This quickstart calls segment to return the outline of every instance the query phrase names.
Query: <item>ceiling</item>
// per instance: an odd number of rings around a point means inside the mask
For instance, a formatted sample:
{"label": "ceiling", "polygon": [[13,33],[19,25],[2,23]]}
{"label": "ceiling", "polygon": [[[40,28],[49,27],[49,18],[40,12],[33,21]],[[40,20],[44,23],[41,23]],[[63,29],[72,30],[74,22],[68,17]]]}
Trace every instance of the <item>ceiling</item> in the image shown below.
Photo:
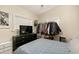
{"label": "ceiling", "polygon": [[55,5],[23,5],[20,7],[22,7],[29,10],[30,11],[38,15],[39,15],[46,12],[47,11],[57,6]]}

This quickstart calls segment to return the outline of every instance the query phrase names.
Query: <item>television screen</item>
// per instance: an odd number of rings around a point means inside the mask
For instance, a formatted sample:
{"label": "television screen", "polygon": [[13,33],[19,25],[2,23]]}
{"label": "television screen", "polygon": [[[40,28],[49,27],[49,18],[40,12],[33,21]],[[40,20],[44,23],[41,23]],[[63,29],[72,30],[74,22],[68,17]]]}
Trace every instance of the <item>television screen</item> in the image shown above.
{"label": "television screen", "polygon": [[20,34],[23,34],[32,33],[32,26],[20,25]]}

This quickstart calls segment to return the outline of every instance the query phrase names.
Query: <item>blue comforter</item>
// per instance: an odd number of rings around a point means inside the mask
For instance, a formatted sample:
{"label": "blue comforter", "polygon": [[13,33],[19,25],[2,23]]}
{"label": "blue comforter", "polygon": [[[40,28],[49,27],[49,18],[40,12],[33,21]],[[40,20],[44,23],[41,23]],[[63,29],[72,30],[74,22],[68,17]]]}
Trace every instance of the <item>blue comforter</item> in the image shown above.
{"label": "blue comforter", "polygon": [[65,43],[57,41],[45,39],[41,38],[42,39],[38,39],[34,41],[33,41],[22,46],[21,46],[17,49],[16,50],[14,53],[19,54],[69,54],[70,52],[69,48],[67,44],[68,43]]}

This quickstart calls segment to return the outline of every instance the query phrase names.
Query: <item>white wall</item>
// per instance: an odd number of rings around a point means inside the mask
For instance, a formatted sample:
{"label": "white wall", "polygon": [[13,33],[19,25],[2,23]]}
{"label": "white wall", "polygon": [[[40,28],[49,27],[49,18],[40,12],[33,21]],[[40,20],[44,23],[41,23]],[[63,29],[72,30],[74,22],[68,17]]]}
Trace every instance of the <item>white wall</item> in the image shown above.
{"label": "white wall", "polygon": [[60,17],[60,20],[59,25],[62,30],[63,34],[61,35],[64,36],[68,39],[66,40],[70,40],[70,38],[75,37],[73,36],[79,35],[79,6],[67,6],[63,5],[65,6],[58,6],[52,9],[45,13],[40,15],[39,20],[39,22],[44,22],[48,20],[51,21],[49,20],[53,20],[53,17]]}
{"label": "white wall", "polygon": [[[11,6],[7,6],[3,5],[5,6],[0,5],[0,11],[9,12],[7,13],[16,14],[22,15],[27,18],[33,20],[37,19],[37,16],[29,11],[25,9],[21,8],[23,7],[15,6],[13,6],[9,5]],[[3,42],[4,42],[11,39],[13,34],[13,33],[10,28],[8,29],[0,29],[0,43]],[[10,20],[12,20],[11,18]]]}

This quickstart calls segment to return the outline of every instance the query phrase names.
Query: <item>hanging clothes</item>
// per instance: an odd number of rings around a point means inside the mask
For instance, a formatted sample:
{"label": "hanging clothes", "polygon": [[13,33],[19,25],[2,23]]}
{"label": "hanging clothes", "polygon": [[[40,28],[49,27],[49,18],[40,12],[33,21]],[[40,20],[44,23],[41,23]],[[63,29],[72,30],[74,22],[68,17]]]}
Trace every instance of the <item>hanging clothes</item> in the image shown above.
{"label": "hanging clothes", "polygon": [[37,27],[37,29],[36,30],[38,34],[40,29],[40,24],[38,24]]}
{"label": "hanging clothes", "polygon": [[42,29],[43,25],[44,24],[40,24],[39,33],[41,33],[42,35],[43,27]]}
{"label": "hanging clothes", "polygon": [[48,34],[48,23],[45,23],[44,30],[44,34]]}
{"label": "hanging clothes", "polygon": [[45,34],[47,34],[47,30],[48,26],[47,23],[44,23],[42,29],[43,29],[42,33]]}
{"label": "hanging clothes", "polygon": [[50,24],[48,23],[47,35],[48,34],[50,34],[49,29],[50,31]]}
{"label": "hanging clothes", "polygon": [[61,31],[61,30],[57,23],[55,22],[51,22],[47,23],[44,23],[38,24],[37,29],[37,33],[45,34],[54,35],[58,35]]}
{"label": "hanging clothes", "polygon": [[61,31],[61,30],[57,23],[55,22],[50,22],[50,27],[49,31],[50,35],[58,35]]}

